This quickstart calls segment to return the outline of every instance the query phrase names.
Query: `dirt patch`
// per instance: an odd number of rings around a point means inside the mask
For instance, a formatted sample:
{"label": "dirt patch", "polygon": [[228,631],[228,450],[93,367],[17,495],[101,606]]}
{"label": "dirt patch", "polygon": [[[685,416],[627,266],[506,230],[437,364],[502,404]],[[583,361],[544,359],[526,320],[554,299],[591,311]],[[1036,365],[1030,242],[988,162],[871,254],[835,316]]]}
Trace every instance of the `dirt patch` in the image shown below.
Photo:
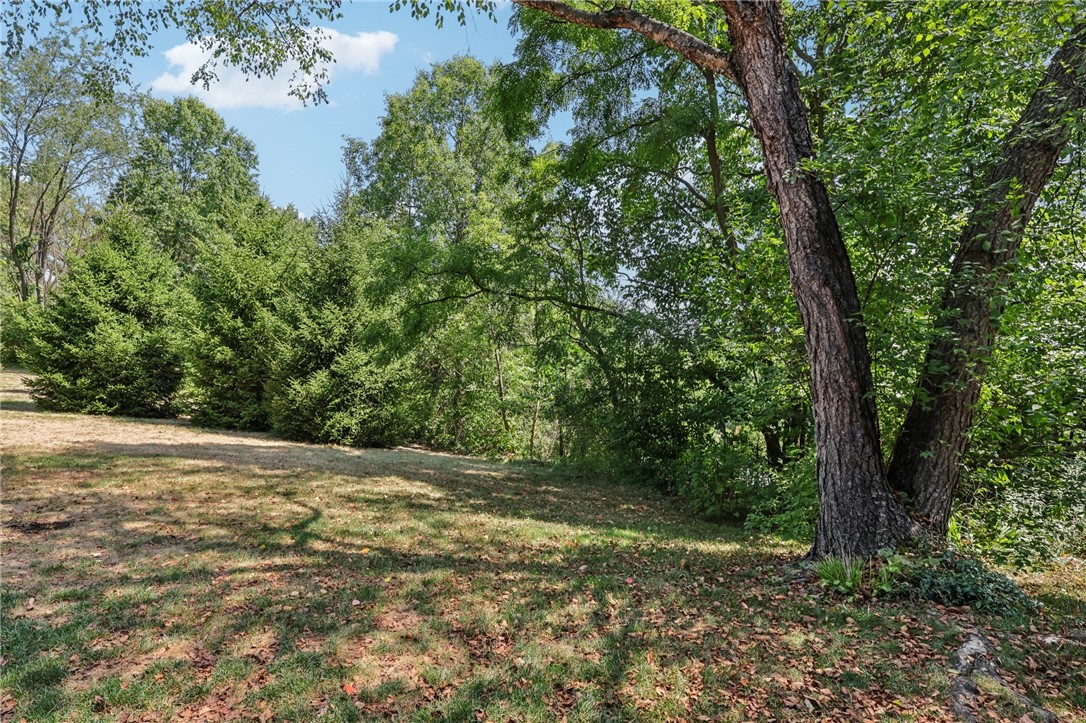
{"label": "dirt patch", "polygon": [[16,518],[6,524],[13,530],[26,534],[35,534],[69,528],[77,521],[70,518],[64,518],[52,520],[24,520]]}
{"label": "dirt patch", "polygon": [[248,658],[258,663],[265,665],[274,660],[278,653],[279,646],[278,637],[273,631],[267,629],[251,633],[245,635],[231,646],[231,654]]}
{"label": "dirt patch", "polygon": [[425,621],[423,617],[413,610],[405,607],[399,607],[381,612],[374,617],[374,626],[380,630],[400,633],[404,632],[410,635],[416,634],[422,627]]}
{"label": "dirt patch", "polygon": [[[69,660],[73,667],[67,684],[75,691],[89,690],[106,678],[117,677],[124,683],[130,683],[143,677],[149,668],[157,663],[182,661],[189,662],[194,660],[196,649],[191,641],[183,640],[163,645],[150,652],[139,654],[133,654],[124,650],[117,650],[118,656],[101,660],[85,665],[77,657]],[[103,641],[103,649],[114,650],[128,641],[128,635],[111,640]]]}

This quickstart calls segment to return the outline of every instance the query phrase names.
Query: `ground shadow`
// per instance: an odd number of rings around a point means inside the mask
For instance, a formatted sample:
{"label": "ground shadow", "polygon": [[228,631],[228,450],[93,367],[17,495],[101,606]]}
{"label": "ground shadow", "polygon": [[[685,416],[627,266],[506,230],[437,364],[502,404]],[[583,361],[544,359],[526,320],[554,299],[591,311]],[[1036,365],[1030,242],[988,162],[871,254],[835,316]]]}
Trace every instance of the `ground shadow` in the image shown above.
{"label": "ground shadow", "polygon": [[[836,599],[793,577],[792,549],[759,543],[725,528],[686,521],[681,508],[636,488],[589,480],[564,480],[544,470],[411,450],[358,450],[278,442],[261,435],[227,435],[180,428],[178,442],[122,440],[127,425],[119,424],[113,437],[61,446],[37,457],[23,450],[10,463],[3,502],[5,590],[0,602],[6,660],[0,675],[10,699],[0,699],[0,715],[39,721],[128,715],[147,720],[259,718],[266,709],[282,720],[480,719],[621,720],[896,717],[946,720],[945,663],[964,626],[985,624],[967,612],[930,615],[923,606],[885,607]],[[1047,649],[1030,654],[1042,692],[1071,701],[1078,661],[1072,651]]]}
{"label": "ground shadow", "polygon": [[[602,480],[563,479],[547,468],[529,464],[491,462],[469,457],[410,449],[357,449],[290,443],[262,446],[252,444],[219,442],[161,443],[151,442],[129,443],[95,441],[72,446],[67,454],[187,459],[219,463],[232,468],[253,469],[301,477],[311,473],[333,474],[361,481],[388,474],[423,483],[440,491],[439,498],[404,492],[397,503],[424,509],[462,510],[598,529],[605,528],[684,539],[740,539],[744,536],[733,527],[698,521],[679,503],[646,489]],[[280,477],[281,486],[289,490],[292,481]],[[365,485],[361,485],[356,494],[365,495]]]}

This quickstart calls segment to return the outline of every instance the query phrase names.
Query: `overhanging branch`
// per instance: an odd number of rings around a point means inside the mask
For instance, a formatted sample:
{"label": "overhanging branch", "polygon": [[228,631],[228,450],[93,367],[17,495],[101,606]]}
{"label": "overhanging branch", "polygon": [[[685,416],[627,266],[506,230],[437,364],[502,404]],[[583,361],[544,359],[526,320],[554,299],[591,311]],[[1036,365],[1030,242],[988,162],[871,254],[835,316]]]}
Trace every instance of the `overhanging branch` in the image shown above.
{"label": "overhanging branch", "polygon": [[736,83],[736,75],[729,53],[716,47],[685,31],[644,14],[625,7],[617,7],[597,12],[582,10],[554,0],[513,0],[517,5],[539,11],[564,22],[595,29],[625,29],[630,30],[676,52],[700,68],[716,73]]}

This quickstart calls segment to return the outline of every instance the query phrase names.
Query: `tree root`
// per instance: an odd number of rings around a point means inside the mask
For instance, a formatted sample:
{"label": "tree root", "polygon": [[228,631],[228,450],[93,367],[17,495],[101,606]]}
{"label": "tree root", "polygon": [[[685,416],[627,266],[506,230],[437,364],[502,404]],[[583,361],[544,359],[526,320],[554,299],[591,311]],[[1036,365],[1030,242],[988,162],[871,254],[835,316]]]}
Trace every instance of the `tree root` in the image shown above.
{"label": "tree root", "polygon": [[952,679],[950,690],[952,712],[961,720],[974,723],[979,719],[977,707],[980,691],[977,682],[984,677],[1005,692],[1020,705],[1029,710],[1029,719],[1038,723],[1056,723],[1057,717],[1038,703],[1014,690],[999,673],[993,659],[995,652],[989,640],[978,631],[973,630],[966,637],[964,642],[951,658],[950,669],[957,675]]}

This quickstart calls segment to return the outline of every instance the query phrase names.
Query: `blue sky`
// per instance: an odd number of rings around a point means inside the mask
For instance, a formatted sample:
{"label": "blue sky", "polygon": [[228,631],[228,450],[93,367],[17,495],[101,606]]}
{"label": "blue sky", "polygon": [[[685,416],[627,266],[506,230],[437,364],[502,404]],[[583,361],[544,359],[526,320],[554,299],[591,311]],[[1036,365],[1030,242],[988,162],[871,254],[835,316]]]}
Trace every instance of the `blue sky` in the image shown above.
{"label": "blue sky", "polygon": [[156,96],[166,98],[191,94],[205,101],[255,144],[260,158],[260,186],[276,205],[293,204],[300,213],[310,215],[330,199],[341,178],[341,153],[344,135],[370,139],[376,136],[386,94],[403,92],[411,86],[419,69],[459,54],[471,54],[486,62],[512,59],[516,41],[507,28],[512,9],[504,2],[495,22],[482,15],[469,15],[465,28],[447,20],[444,28],[438,30],[431,19],[415,20],[405,11],[390,13],[388,0],[344,4],[344,17],[330,28],[335,31],[330,41],[337,58],[327,90],[331,104],[295,108],[286,93],[288,75],[275,79],[245,79],[229,69],[220,70],[220,83],[207,91],[187,83],[192,68],[199,60],[196,48],[185,47],[181,34],[164,34],[154,39],[155,47],[148,57],[135,61],[132,79]]}

